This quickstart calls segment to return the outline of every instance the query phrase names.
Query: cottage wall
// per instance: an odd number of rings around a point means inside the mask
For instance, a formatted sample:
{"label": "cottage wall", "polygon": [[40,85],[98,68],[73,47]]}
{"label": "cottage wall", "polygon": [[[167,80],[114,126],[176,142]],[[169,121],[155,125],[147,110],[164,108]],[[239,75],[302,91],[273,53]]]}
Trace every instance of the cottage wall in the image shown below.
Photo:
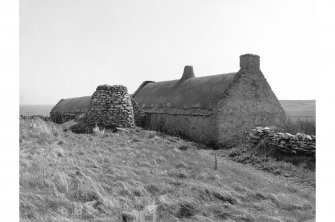
{"label": "cottage wall", "polygon": [[216,125],[215,119],[213,115],[179,115],[155,113],[146,113],[145,120],[145,128],[157,131],[161,131],[171,135],[184,137],[192,140],[198,142],[206,143],[208,144],[215,143],[215,123]]}
{"label": "cottage wall", "polygon": [[131,97],[131,99],[134,115],[135,125],[141,127],[143,127],[144,124],[145,114],[142,108],[140,107],[139,106],[137,102]]}
{"label": "cottage wall", "polygon": [[285,113],[278,100],[273,92],[264,76],[259,69],[243,69],[242,67],[238,74],[240,77],[234,84],[234,85],[230,90],[228,94],[219,101],[215,110],[216,115],[217,143],[227,148],[236,145],[243,138],[245,138],[245,133],[257,126],[272,125],[280,126],[285,121]]}

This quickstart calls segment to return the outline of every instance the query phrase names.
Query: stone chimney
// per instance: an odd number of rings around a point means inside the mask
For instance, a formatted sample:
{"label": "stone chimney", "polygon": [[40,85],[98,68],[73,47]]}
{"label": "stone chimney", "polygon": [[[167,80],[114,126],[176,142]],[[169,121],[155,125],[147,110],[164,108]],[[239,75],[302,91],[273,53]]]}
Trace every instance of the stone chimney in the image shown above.
{"label": "stone chimney", "polygon": [[260,70],[260,56],[252,54],[245,54],[240,56],[240,68],[243,70],[253,70],[257,71]]}
{"label": "stone chimney", "polygon": [[185,65],[183,74],[181,80],[181,81],[191,78],[195,77],[193,70],[193,66],[186,66]]}

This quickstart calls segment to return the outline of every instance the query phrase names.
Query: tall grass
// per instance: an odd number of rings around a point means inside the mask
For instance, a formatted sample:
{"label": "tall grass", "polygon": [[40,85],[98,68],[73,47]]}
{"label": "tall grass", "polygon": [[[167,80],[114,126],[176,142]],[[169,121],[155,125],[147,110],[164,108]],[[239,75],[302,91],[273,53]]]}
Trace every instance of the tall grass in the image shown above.
{"label": "tall grass", "polygon": [[58,136],[62,136],[63,132],[60,126],[56,125],[51,122],[42,120],[43,119],[38,118],[26,119],[20,118],[20,131],[19,133],[20,141],[25,140],[23,139],[34,138],[43,141],[49,142],[54,139]]}
{"label": "tall grass", "polygon": [[287,186],[278,181],[265,178],[253,169],[244,168],[234,162],[217,158],[218,169],[213,171],[214,159],[207,153],[201,153],[193,143],[174,137],[140,129],[135,129],[114,133],[109,132],[88,134],[75,134],[69,131],[65,132],[56,124],[35,119],[20,121],[20,202],[20,217],[22,221],[177,221],[272,221],[279,220],[304,221],[314,218],[314,196],[309,192]]}
{"label": "tall grass", "polygon": [[292,178],[300,183],[304,183],[315,187],[315,156],[304,156],[288,155],[281,152],[274,146],[268,143],[265,139],[255,146],[247,145],[241,145],[237,147],[231,149],[227,151],[223,151],[222,155],[228,156],[228,157],[237,162],[246,164],[250,164],[254,166],[258,169],[274,174]]}
{"label": "tall grass", "polygon": [[299,120],[293,120],[290,118],[288,118],[285,123],[283,127],[283,131],[286,132],[293,134],[300,133],[304,133],[310,135],[316,135],[316,122],[313,120],[303,120],[297,119]]}

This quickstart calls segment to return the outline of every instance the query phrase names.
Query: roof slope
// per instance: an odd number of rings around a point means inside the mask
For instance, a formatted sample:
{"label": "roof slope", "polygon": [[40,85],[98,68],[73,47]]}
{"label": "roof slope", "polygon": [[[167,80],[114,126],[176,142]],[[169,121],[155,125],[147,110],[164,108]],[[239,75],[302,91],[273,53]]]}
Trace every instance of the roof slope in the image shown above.
{"label": "roof slope", "polygon": [[188,109],[194,109],[190,112],[195,112],[195,109],[210,109],[220,100],[231,85],[238,77],[237,73],[228,73],[202,77],[194,77],[184,80],[177,80],[157,82],[151,82],[144,85],[142,89],[138,90],[134,98],[140,106],[144,107],[146,110],[150,109],[154,112],[161,112],[165,111],[172,112],[182,112],[179,110],[184,110],[183,113]]}
{"label": "roof slope", "polygon": [[89,108],[91,96],[85,96],[83,97],[71,98],[67,99],[63,99],[57,104],[55,106],[51,111],[51,112],[70,113],[82,113],[86,112]]}

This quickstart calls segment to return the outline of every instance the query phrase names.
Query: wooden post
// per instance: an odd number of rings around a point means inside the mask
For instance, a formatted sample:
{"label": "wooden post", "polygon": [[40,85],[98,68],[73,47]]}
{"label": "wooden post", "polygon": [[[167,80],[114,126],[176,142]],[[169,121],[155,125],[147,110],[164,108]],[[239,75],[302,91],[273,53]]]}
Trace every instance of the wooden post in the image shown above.
{"label": "wooden post", "polygon": [[215,153],[215,157],[214,170],[217,170],[218,169],[217,160],[216,151]]}

